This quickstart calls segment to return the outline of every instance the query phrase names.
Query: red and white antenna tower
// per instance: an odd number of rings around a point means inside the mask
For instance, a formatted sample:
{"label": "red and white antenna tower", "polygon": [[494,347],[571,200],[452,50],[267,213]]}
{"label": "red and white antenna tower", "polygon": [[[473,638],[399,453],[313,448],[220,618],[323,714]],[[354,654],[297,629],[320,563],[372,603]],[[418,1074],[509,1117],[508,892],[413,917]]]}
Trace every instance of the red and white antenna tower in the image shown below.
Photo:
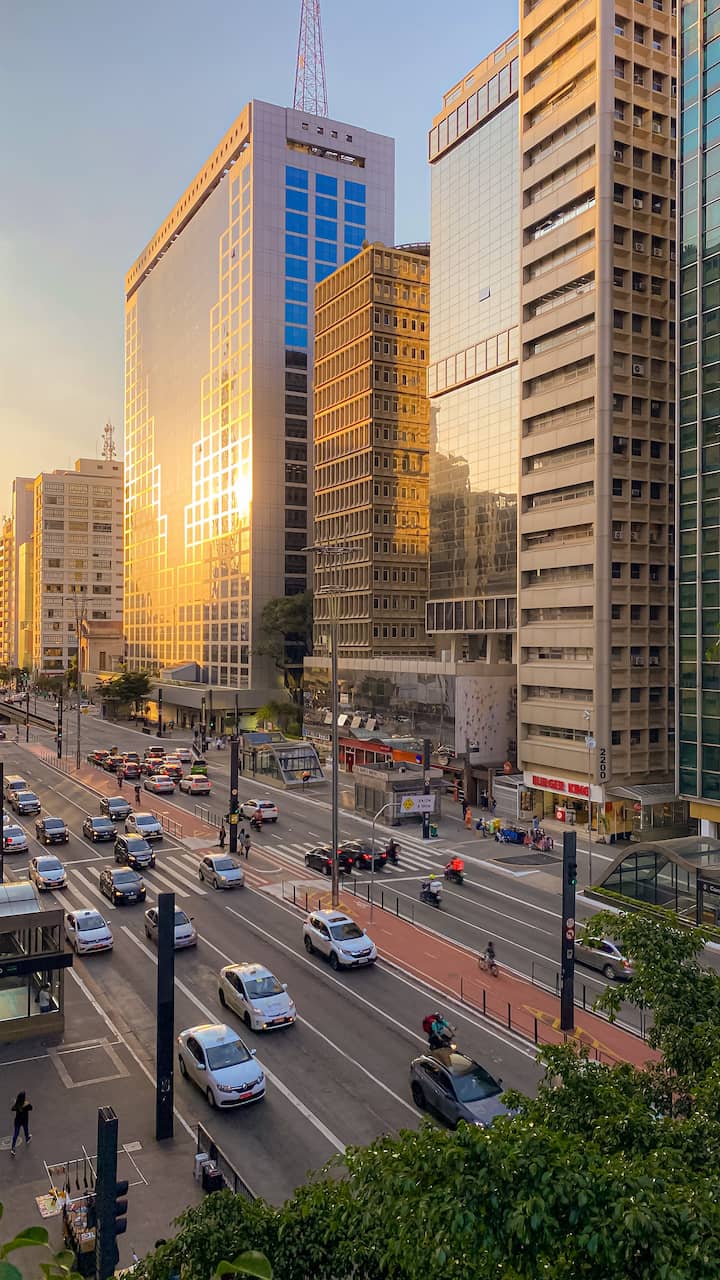
{"label": "red and white antenna tower", "polygon": [[327,118],[328,110],[325,67],[320,10],[320,0],[302,0],[293,105],[294,109],[303,111]]}

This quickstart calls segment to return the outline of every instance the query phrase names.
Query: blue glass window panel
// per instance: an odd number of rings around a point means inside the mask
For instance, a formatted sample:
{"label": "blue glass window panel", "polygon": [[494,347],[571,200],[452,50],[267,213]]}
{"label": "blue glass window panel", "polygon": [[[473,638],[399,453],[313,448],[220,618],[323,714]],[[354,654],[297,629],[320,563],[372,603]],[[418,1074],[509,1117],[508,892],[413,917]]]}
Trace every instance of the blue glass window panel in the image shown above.
{"label": "blue glass window panel", "polygon": [[286,185],[289,187],[299,188],[304,190],[308,190],[308,171],[291,166],[286,166]]}
{"label": "blue glass window panel", "polygon": [[289,234],[285,235],[285,253],[307,258],[308,252],[308,238]]}
{"label": "blue glass window panel", "polygon": [[308,280],[308,264],[307,259],[299,259],[290,257],[286,257],[285,270],[286,277],[304,280]]}
{"label": "blue glass window panel", "polygon": [[315,268],[315,279],[316,283],[321,282],[335,270],[335,266],[331,265],[326,265],[322,263],[316,263]]}
{"label": "blue glass window panel", "polygon": [[337,240],[338,232],[338,225],[336,221],[319,218],[315,218],[315,234],[317,238],[328,240]]}
{"label": "blue glass window panel", "polygon": [[344,241],[346,245],[361,246],[366,237],[365,227],[346,225],[344,231]]}
{"label": "blue glass window panel", "polygon": [[285,231],[308,236],[308,225],[309,221],[308,216],[303,214],[287,211],[285,215]]}
{"label": "blue glass window panel", "polygon": [[346,263],[352,260],[358,254],[359,250],[357,247],[352,247],[345,244],[344,253],[344,262]]}
{"label": "blue glass window panel", "polygon": [[337,197],[337,178],[317,173],[316,178],[316,192],[323,195],[327,195]]}
{"label": "blue glass window panel", "polygon": [[307,192],[290,189],[286,189],[286,208],[297,211],[306,213],[308,210],[308,196]]}
{"label": "blue glass window panel", "polygon": [[345,222],[365,225],[366,219],[366,211],[364,206],[360,206],[355,204],[351,204],[346,202],[344,206],[344,212]]}
{"label": "blue glass window panel", "polygon": [[307,302],[308,298],[308,288],[307,284],[300,281],[287,279],[285,282],[285,297],[287,301]]}
{"label": "blue glass window panel", "polygon": [[307,328],[285,324],[285,347],[299,347],[306,348],[308,341],[308,333]]}
{"label": "blue glass window panel", "polygon": [[366,188],[365,184],[345,180],[344,188],[345,199],[359,203],[366,204]]}
{"label": "blue glass window panel", "polygon": [[307,325],[308,317],[308,310],[307,306],[286,302],[285,307],[285,319],[286,323],[297,325]]}
{"label": "blue glass window panel", "polygon": [[337,200],[316,196],[315,209],[317,216],[336,220],[338,215],[338,211]]}
{"label": "blue glass window panel", "polygon": [[315,256],[317,261],[337,263],[337,246],[335,242],[316,241],[315,248]]}

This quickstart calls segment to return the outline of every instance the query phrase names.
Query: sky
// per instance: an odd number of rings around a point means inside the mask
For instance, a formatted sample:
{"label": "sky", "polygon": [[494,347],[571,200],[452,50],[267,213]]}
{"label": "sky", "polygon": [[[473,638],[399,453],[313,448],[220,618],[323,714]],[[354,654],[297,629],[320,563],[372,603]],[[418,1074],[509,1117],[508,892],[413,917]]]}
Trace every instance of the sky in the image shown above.
{"label": "sky", "polygon": [[[104,423],[112,421],[121,447],[123,408],[123,286],[125,272],[248,100],[252,98],[291,105],[301,0],[41,0],[5,0],[0,55],[1,182],[0,199],[0,514],[8,511],[12,478],[72,465],[78,456],[98,457]],[[428,128],[445,92],[517,28],[516,6],[466,0],[447,10],[436,0],[321,0],[329,110],[334,118],[396,138],[396,241],[425,240],[429,235]]]}

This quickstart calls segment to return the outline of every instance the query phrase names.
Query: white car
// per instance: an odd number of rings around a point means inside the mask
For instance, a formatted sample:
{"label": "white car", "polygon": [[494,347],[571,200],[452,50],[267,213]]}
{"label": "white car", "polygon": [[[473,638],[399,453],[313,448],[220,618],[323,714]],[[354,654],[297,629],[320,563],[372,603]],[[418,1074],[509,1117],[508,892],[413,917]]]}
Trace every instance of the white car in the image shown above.
{"label": "white car", "polygon": [[65,935],[71,947],[79,954],[113,949],[113,936],[109,925],[96,909],[83,908],[67,913],[65,920]]}
{"label": "white car", "polygon": [[175,781],[171,778],[160,774],[150,776],[145,778],[143,785],[145,789],[155,794],[174,794],[175,790]]}
{"label": "white car", "polygon": [[28,842],[27,835],[23,827],[11,820],[3,826],[3,850],[6,852],[20,852],[27,851],[28,847]]}
{"label": "white car", "polygon": [[148,841],[162,840],[164,834],[161,822],[150,812],[142,812],[131,813],[125,821],[125,834],[134,834],[142,837]]}
{"label": "white car", "polygon": [[[198,935],[191,918],[182,909],[176,908],[174,918],[174,949],[179,949],[196,945],[198,940]],[[157,943],[158,936],[159,916],[158,909],[154,907],[145,911],[145,933],[148,939]]]}
{"label": "white car", "polygon": [[263,822],[269,821],[273,823],[277,821],[279,816],[277,807],[274,802],[262,799],[250,799],[240,804],[240,813],[245,817],[250,818],[254,816],[256,812],[260,811]]}
{"label": "white car", "polygon": [[29,880],[36,886],[39,891],[48,891],[67,887],[67,876],[65,867],[55,855],[44,854],[32,858],[29,864]]}
{"label": "white car", "polygon": [[223,1108],[246,1105],[265,1097],[265,1079],[263,1070],[255,1058],[255,1050],[250,1050],[233,1030],[224,1024],[207,1024],[184,1030],[177,1038],[180,1074],[190,1079],[204,1092],[211,1107]]}
{"label": "white car", "polygon": [[204,856],[198,865],[198,874],[200,881],[206,881],[212,884],[215,889],[227,889],[242,888],[244,884],[244,871],[237,860],[226,854],[212,854]]}
{"label": "white car", "polygon": [[173,754],[176,759],[182,763],[192,763],[194,757],[190,747],[177,747]]}
{"label": "white car", "polygon": [[304,943],[306,951],[311,955],[316,951],[326,957],[334,970],[373,964],[378,957],[375,946],[367,934],[350,917],[339,911],[318,910],[309,915],[303,925]]}
{"label": "white car", "polygon": [[241,963],[221,968],[218,996],[223,1008],[229,1007],[241,1016],[248,1027],[256,1032],[294,1024],[296,1017],[295,1005],[287,991],[287,984],[281,984],[271,971],[259,964]]}
{"label": "white car", "polygon": [[200,775],[189,775],[179,780],[179,791],[194,795],[207,795],[211,793],[212,785],[211,781],[207,777]]}

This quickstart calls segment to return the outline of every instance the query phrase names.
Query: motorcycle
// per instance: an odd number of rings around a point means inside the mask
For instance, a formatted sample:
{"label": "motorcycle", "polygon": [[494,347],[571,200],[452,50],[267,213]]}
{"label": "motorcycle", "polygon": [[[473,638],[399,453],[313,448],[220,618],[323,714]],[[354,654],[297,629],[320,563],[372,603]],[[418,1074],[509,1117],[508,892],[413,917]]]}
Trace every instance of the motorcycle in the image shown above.
{"label": "motorcycle", "polygon": [[464,884],[464,871],[447,865],[444,870],[444,876],[447,881],[455,882],[459,885]]}
{"label": "motorcycle", "polygon": [[262,819],[255,814],[253,814],[250,819],[249,822],[250,827],[257,832],[260,832],[262,829]]}
{"label": "motorcycle", "polygon": [[453,1052],[457,1052],[457,1045],[454,1041],[455,1028],[451,1028],[440,1037],[430,1034],[428,1038],[428,1044],[430,1052],[444,1051]]}
{"label": "motorcycle", "polygon": [[419,896],[421,901],[436,908],[440,907],[441,894],[439,891],[433,892],[428,885],[427,887],[423,886],[421,888]]}
{"label": "motorcycle", "polygon": [[399,866],[399,846],[395,841],[390,841],[387,846],[385,851],[387,856],[388,861],[392,862],[394,866]]}

